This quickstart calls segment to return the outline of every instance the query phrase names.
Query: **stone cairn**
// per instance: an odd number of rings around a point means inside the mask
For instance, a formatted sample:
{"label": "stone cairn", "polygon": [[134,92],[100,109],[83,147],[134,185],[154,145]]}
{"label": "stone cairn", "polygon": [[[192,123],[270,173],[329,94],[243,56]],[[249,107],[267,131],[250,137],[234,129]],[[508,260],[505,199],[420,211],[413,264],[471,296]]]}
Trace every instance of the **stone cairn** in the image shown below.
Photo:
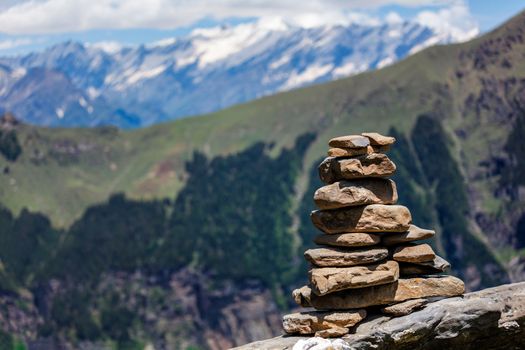
{"label": "stone cairn", "polygon": [[464,293],[464,283],[456,277],[439,275],[451,266],[448,262],[435,254],[430,244],[413,242],[433,238],[435,231],[419,228],[411,223],[412,219],[408,208],[396,204],[398,197],[395,182],[387,178],[395,172],[396,166],[385,154],[396,139],[375,133],[363,133],[330,139],[328,156],[319,166],[320,179],[327,185],[315,191],[314,200],[319,209],[311,213],[312,222],[323,233],[314,238],[314,242],[322,247],[307,250],[303,255],[311,264],[308,285],[293,291],[293,297],[300,306],[312,308],[316,310],[285,315],[283,319],[284,330],[289,334],[313,335],[323,337],[340,337],[348,333],[353,326],[365,319],[368,313],[379,312],[392,316],[401,316],[423,307],[428,302],[439,298],[457,296]]}

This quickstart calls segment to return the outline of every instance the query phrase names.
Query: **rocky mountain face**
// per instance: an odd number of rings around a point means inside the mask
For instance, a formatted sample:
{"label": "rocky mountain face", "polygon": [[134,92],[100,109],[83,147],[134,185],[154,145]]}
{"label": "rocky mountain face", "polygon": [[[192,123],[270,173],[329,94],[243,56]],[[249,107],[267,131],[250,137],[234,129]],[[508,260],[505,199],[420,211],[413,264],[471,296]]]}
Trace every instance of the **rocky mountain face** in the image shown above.
{"label": "rocky mountain face", "polygon": [[386,66],[428,46],[464,40],[476,34],[437,31],[417,23],[394,21],[378,25],[358,24],[305,28],[294,26],[279,20],[262,20],[235,26],[197,29],[189,36],[143,46],[108,50],[92,45],[70,42],[54,46],[42,52],[19,57],[0,58],[0,108],[13,112],[24,121],[41,126],[86,126],[113,125],[123,128],[135,128],[181,117],[206,113],[263,96],[315,83],[323,82]]}

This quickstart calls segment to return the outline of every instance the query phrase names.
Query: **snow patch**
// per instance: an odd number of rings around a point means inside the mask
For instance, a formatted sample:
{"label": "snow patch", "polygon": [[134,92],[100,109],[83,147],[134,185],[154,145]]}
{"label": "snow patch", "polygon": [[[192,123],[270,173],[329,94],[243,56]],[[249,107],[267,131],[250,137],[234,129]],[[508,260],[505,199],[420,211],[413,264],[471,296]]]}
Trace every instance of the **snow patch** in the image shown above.
{"label": "snow patch", "polygon": [[289,62],[291,60],[291,56],[287,55],[282,56],[282,57],[275,61],[270,64],[269,68],[273,70],[278,68]]}
{"label": "snow patch", "polygon": [[88,104],[84,97],[80,97],[78,101],[80,106],[83,106],[81,107],[85,108],[89,105]]}
{"label": "snow patch", "polygon": [[312,82],[328,73],[334,68],[332,64],[321,65],[317,64],[309,67],[300,73],[293,71],[290,77],[283,86],[282,89],[289,89],[303,85],[307,83]]}
{"label": "snow patch", "polygon": [[15,79],[17,79],[21,78],[26,75],[27,71],[25,68],[18,68],[14,70],[13,70],[11,74],[11,77]]}
{"label": "snow patch", "polygon": [[128,76],[127,81],[128,84],[134,84],[141,80],[148,79],[152,78],[160,74],[165,71],[167,67],[163,65],[147,70],[139,70]]}
{"label": "snow patch", "polygon": [[64,117],[65,113],[65,112],[64,108],[57,108],[55,111],[56,114],[59,119],[62,119]]}
{"label": "snow patch", "polygon": [[383,59],[377,64],[377,68],[380,69],[389,65],[393,64],[395,61],[396,60],[392,57],[387,57]]}
{"label": "snow patch", "polygon": [[357,73],[358,71],[356,64],[353,62],[348,62],[343,65],[334,69],[332,73],[334,77],[339,77],[348,76]]}
{"label": "snow patch", "polygon": [[99,96],[100,94],[100,90],[97,89],[92,86],[91,86],[87,88],[87,93],[90,99],[93,100]]}

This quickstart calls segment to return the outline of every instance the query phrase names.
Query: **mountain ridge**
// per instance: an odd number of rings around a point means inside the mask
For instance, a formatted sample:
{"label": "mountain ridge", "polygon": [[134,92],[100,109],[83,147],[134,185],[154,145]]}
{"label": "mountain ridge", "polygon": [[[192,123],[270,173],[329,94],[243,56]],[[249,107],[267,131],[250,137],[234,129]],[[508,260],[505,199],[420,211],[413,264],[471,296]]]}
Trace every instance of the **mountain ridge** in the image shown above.
{"label": "mountain ridge", "polygon": [[[352,75],[364,71],[383,67],[431,45],[454,42],[466,37],[452,33],[440,32],[415,22],[402,21],[373,25],[353,24],[304,28],[277,21],[261,20],[232,26],[197,29],[187,36],[154,44],[108,50],[94,44],[87,45],[76,42],[67,42],[53,46],[42,52],[16,57],[0,58],[1,70],[0,108],[14,112],[24,121],[43,126],[83,126],[114,125],[125,128],[141,127],[172,119],[211,112],[233,105],[278,92]],[[56,90],[53,96],[48,95],[48,90]]]}

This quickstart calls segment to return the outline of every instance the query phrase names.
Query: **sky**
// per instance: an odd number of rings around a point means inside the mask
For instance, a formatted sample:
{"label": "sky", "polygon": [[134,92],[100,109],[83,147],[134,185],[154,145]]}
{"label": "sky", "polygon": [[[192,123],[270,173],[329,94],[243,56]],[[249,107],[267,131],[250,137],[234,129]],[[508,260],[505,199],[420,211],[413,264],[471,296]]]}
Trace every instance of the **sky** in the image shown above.
{"label": "sky", "polygon": [[378,25],[390,21],[406,20],[419,22],[437,29],[452,29],[469,39],[474,31],[482,33],[488,31],[525,8],[525,4],[520,0],[313,0],[0,0],[0,55],[17,55],[45,48],[60,42],[71,40],[104,46],[109,50],[124,45],[146,44],[168,38],[186,35],[196,28],[220,25],[234,25],[239,23],[277,17],[291,24],[306,27],[329,24],[342,24],[355,23],[367,25]]}

